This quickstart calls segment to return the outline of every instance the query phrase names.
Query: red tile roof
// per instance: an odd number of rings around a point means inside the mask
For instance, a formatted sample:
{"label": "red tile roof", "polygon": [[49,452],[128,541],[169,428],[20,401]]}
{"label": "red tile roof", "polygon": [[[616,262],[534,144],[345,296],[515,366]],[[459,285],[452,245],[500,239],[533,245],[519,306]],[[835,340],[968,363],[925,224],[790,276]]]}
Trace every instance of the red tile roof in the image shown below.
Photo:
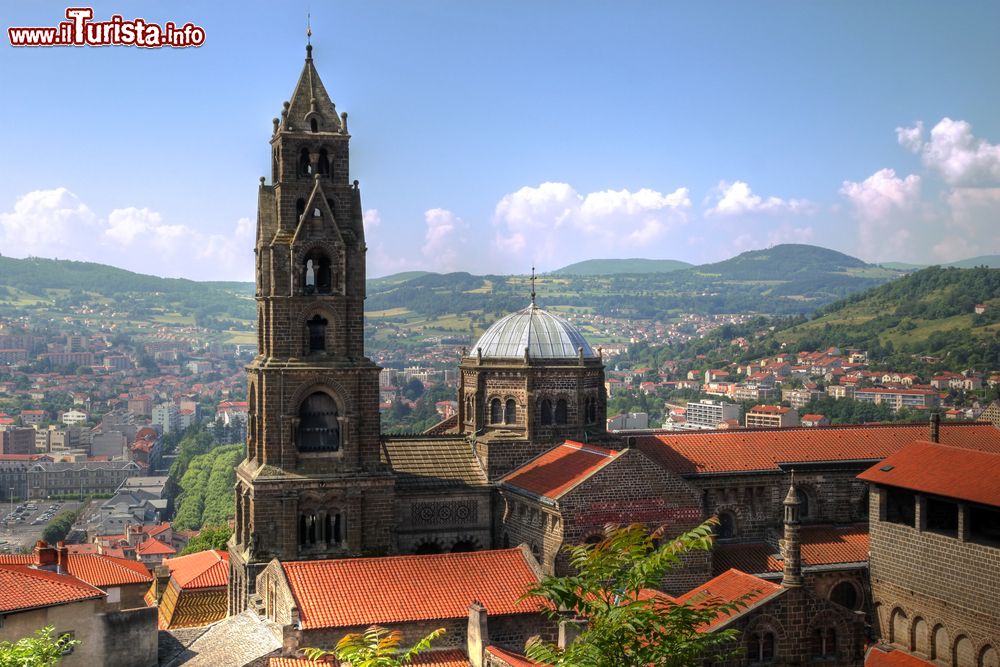
{"label": "red tile roof", "polygon": [[525,553],[519,548],[499,550],[449,554],[286,562],[281,564],[299,608],[303,628],[362,626],[408,621],[467,618],[470,603],[479,600],[491,615],[533,613],[539,608],[540,600],[517,600],[539,578]]}
{"label": "red tile roof", "polygon": [[501,482],[547,498],[557,499],[618,457],[622,452],[572,441],[566,442],[549,450],[502,478]]}
{"label": "red tile roof", "polygon": [[529,659],[523,655],[502,649],[492,645],[486,646],[486,651],[496,657],[502,660],[511,667],[538,667],[542,664]]}
{"label": "red tile roof", "polygon": [[171,578],[175,580],[180,589],[195,589],[227,586],[229,578],[229,556],[227,552],[216,550],[209,550],[183,556],[164,559],[162,564],[167,566],[171,573]]}
{"label": "red tile roof", "polygon": [[[781,464],[834,461],[870,461],[881,460],[916,439],[928,434],[928,426],[923,423],[910,424],[860,425],[802,428],[727,430],[691,432],[636,436],[640,449],[663,466],[680,474],[698,474],[751,471],[777,471]],[[949,423],[940,425],[940,441],[946,445],[1000,453],[1000,429],[988,423]]]}
{"label": "red tile roof", "polygon": [[[68,553],[67,573],[93,586],[101,587],[131,584],[149,584],[154,580],[146,567],[138,561],[112,557],[105,555]],[[35,556],[31,554],[0,554],[0,564],[21,565],[28,565],[34,562]]]}
{"label": "red tile roof", "polygon": [[[417,667],[469,667],[470,663],[461,650],[455,649],[424,651],[407,664]],[[341,663],[335,659],[323,660],[316,662],[303,658],[271,657],[268,663],[268,667],[315,667],[319,665],[330,665],[330,667],[340,667]]]}
{"label": "red tile roof", "polygon": [[715,629],[729,619],[742,613],[750,606],[763,601],[784,590],[781,586],[735,569],[731,569],[677,598],[679,604],[687,603],[694,605],[706,602],[734,602],[743,598],[743,604],[748,606],[727,613],[722,612],[712,621],[699,627],[699,631],[709,631]]}
{"label": "red tile roof", "polygon": [[749,412],[758,413],[783,414],[790,412],[790,408],[782,406],[766,405],[761,404],[753,407]]}
{"label": "red tile roof", "polygon": [[865,657],[865,667],[933,667],[934,663],[928,662],[894,647],[887,647],[876,645],[869,650]]}
{"label": "red tile roof", "polygon": [[[804,567],[854,563],[864,563],[868,562],[869,540],[867,523],[841,527],[828,525],[804,526],[800,529],[801,552]],[[750,573],[758,574],[783,571],[783,561],[777,558],[778,549],[766,542],[746,543],[716,543],[713,552],[713,572],[720,573],[733,568]]]}
{"label": "red tile roof", "polygon": [[925,441],[915,441],[860,474],[858,478],[869,482],[1000,507],[1000,453],[959,449]]}
{"label": "red tile roof", "polygon": [[5,564],[0,566],[0,613],[5,613],[104,597],[105,593],[99,589],[70,575],[35,569],[24,565]]}
{"label": "red tile roof", "polygon": [[136,548],[136,553],[143,555],[159,555],[174,554],[178,551],[172,547],[163,543],[156,539],[148,539],[141,543]]}

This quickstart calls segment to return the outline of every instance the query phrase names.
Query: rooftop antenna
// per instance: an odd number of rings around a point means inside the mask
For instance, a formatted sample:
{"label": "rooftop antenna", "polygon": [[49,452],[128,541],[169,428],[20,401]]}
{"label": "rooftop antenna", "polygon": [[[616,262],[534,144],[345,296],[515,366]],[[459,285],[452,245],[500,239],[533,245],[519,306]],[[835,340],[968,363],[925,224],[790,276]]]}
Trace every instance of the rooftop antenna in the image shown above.
{"label": "rooftop antenna", "polygon": [[536,267],[532,266],[531,271],[531,304],[533,307],[536,306],[535,275],[535,268]]}

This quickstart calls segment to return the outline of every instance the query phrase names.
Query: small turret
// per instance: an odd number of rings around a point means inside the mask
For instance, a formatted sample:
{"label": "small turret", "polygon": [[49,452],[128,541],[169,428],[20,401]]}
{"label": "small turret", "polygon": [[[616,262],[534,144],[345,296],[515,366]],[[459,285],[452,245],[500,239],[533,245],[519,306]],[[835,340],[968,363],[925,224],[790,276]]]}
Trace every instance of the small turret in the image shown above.
{"label": "small turret", "polygon": [[788,588],[801,587],[803,582],[801,564],[801,548],[799,532],[800,528],[800,515],[802,503],[801,497],[795,485],[793,470],[790,486],[784,502],[784,568],[782,586]]}

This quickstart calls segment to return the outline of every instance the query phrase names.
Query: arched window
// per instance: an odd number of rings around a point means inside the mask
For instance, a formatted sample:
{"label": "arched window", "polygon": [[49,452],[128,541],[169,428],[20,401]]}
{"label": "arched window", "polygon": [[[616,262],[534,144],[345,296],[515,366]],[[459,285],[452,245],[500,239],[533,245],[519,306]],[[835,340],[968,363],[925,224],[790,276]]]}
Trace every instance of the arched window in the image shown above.
{"label": "arched window", "polygon": [[342,545],[343,541],[342,515],[338,512],[325,512],[308,511],[299,514],[298,531],[298,542],[301,547],[312,547],[317,545],[336,546]]}
{"label": "arched window", "polygon": [[800,519],[804,519],[810,517],[810,498],[808,493],[800,489],[799,495],[801,500],[799,515]]}
{"label": "arched window", "polygon": [[326,340],[327,320],[317,314],[307,322],[309,340],[308,351],[310,354],[326,351]]}
{"label": "arched window", "polygon": [[304,275],[305,294],[331,294],[333,285],[331,261],[322,251],[313,251],[305,256]]}
{"label": "arched window", "polygon": [[554,418],[556,425],[566,425],[568,418],[568,406],[565,399],[559,399],[556,404]]}
{"label": "arched window", "polygon": [[310,120],[310,127],[312,132],[314,133],[318,132],[318,122],[316,118],[315,117]]}
{"label": "arched window", "polygon": [[301,451],[337,451],[340,446],[340,432],[337,406],[333,399],[324,392],[316,392],[307,397],[303,402],[299,411],[298,438],[298,446]]}
{"label": "arched window", "polygon": [[327,150],[324,148],[320,150],[318,162],[318,173],[325,176],[329,175],[330,169],[330,164]]}
{"label": "arched window", "polygon": [[859,597],[856,587],[850,581],[841,581],[834,586],[830,592],[830,600],[835,603],[852,610],[858,609]]}
{"label": "arched window", "polygon": [[812,640],[812,653],[814,658],[828,659],[832,659],[836,657],[837,645],[837,637],[836,630],[830,626],[825,628],[817,628],[813,631]]}
{"label": "arched window", "polygon": [[737,536],[737,524],[736,519],[732,512],[724,511],[718,514],[719,523],[717,531],[717,535],[721,539],[733,538]]}
{"label": "arched window", "polygon": [[477,543],[473,540],[466,539],[464,540],[459,540],[454,543],[451,548],[451,553],[460,553],[476,551],[479,547]]}
{"label": "arched window", "polygon": [[502,404],[499,398],[493,398],[490,403],[490,424],[499,424],[503,422],[503,409]]}
{"label": "arched window", "polygon": [[300,176],[307,176],[312,175],[313,169],[308,149],[303,147],[300,152],[298,166],[298,171]]}
{"label": "arched window", "polygon": [[517,416],[516,413],[516,403],[513,398],[506,401],[504,412],[504,424],[515,424]]}
{"label": "arched window", "polygon": [[774,660],[775,644],[775,637],[773,632],[764,630],[752,633],[749,637],[747,655],[749,662],[754,663],[772,662]]}
{"label": "arched window", "polygon": [[552,402],[548,399],[542,399],[539,404],[539,423],[544,426],[551,425],[553,420],[552,409]]}

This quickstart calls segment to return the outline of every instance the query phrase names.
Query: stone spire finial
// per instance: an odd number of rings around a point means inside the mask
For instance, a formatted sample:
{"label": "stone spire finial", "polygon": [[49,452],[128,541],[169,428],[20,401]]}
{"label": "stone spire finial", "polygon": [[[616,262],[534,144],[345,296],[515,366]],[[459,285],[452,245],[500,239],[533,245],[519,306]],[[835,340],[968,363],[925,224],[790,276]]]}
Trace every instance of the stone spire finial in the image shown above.
{"label": "stone spire finial", "polygon": [[788,588],[801,587],[803,582],[801,564],[801,547],[799,535],[802,499],[795,485],[793,469],[789,489],[784,502],[784,568],[782,582],[782,586]]}
{"label": "stone spire finial", "polygon": [[531,305],[536,307],[536,297],[535,282],[536,278],[535,273],[535,268],[533,265],[531,268],[531,294],[530,292],[531,300]]}
{"label": "stone spire finial", "polygon": [[307,13],[307,45],[306,50],[307,54],[306,59],[311,61],[312,57],[312,51],[311,38],[312,34],[311,27],[311,17],[310,13]]}

